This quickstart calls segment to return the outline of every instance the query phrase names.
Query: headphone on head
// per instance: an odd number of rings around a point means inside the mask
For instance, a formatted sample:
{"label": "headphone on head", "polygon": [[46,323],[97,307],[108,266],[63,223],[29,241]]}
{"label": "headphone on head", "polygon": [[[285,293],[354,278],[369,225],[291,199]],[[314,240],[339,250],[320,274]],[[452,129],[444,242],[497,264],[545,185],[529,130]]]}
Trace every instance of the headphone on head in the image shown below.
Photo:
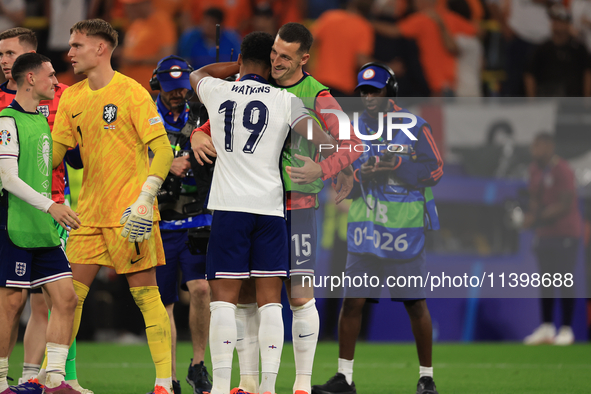
{"label": "headphone on head", "polygon": [[152,91],[156,91],[161,90],[161,86],[159,81],[157,77],[158,74],[166,73],[179,72],[184,72],[191,73],[194,69],[186,60],[178,56],[172,55],[165,59],[173,59],[185,62],[189,68],[176,68],[172,69],[160,70],[160,67],[162,60],[159,63],[157,68],[153,70],[152,76],[149,81],[149,85]]}
{"label": "headphone on head", "polygon": [[396,80],[395,75],[393,71],[390,67],[385,64],[378,62],[369,62],[362,66],[359,71],[360,72],[369,67],[374,66],[383,69],[388,72],[389,76],[386,86],[387,90],[387,97],[397,97],[398,89],[398,84]]}

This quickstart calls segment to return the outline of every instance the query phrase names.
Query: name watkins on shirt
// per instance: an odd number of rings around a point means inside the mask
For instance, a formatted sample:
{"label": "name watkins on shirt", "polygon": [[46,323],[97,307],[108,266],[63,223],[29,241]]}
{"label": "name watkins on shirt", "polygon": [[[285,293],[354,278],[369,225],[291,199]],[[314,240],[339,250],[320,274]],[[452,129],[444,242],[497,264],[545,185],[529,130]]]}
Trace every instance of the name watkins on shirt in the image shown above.
{"label": "name watkins on shirt", "polygon": [[240,93],[244,95],[249,95],[255,93],[269,93],[270,91],[270,86],[257,86],[241,85],[243,86],[234,85],[230,91]]}

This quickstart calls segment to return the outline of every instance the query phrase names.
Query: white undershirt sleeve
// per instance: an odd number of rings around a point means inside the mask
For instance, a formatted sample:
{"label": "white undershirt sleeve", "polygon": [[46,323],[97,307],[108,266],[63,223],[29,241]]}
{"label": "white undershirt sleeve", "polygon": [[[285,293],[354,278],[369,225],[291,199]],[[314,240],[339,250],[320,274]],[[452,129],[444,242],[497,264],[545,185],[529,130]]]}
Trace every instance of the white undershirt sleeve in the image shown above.
{"label": "white undershirt sleeve", "polygon": [[25,202],[46,213],[54,202],[50,199],[40,194],[18,177],[18,162],[16,158],[2,158],[0,161],[0,172],[1,188],[6,190]]}

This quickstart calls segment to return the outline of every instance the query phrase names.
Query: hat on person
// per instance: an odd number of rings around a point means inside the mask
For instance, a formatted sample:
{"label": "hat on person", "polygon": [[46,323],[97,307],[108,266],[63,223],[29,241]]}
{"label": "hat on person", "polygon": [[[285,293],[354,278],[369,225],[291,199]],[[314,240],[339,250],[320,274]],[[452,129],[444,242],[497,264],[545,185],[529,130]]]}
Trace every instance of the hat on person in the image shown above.
{"label": "hat on person", "polygon": [[[189,64],[184,60],[176,56],[172,55],[162,59],[158,64],[158,67],[156,71],[156,77],[160,84],[162,90],[166,92],[181,88],[192,90],[190,82],[190,70],[192,70]],[[167,70],[172,70],[168,72]]]}
{"label": "hat on person", "polygon": [[368,85],[381,89],[387,86],[388,81],[391,76],[384,68],[378,66],[373,65],[363,68],[358,74],[358,85],[356,86],[356,90],[362,86]]}

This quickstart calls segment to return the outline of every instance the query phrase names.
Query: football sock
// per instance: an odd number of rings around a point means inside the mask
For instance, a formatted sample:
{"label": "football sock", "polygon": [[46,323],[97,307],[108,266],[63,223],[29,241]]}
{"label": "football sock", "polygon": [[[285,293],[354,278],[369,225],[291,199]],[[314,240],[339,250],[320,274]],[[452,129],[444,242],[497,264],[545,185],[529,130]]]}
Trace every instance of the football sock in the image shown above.
{"label": "football sock", "polygon": [[295,307],[291,306],[293,313],[292,335],[294,354],[296,369],[296,376],[293,391],[303,390],[311,394],[311,379],[315,352],[318,339],[320,324],[318,311],[315,304],[314,298],[302,306]]}
{"label": "football sock", "polygon": [[38,376],[37,374],[37,379],[40,384],[44,385],[46,380],[46,369],[42,367],[40,370]]}
{"label": "football sock", "polygon": [[354,360],[348,360],[339,358],[338,361],[338,373],[342,373],[345,377],[348,384],[351,385],[353,381],[352,379],[353,373],[353,368]]}
{"label": "football sock", "polygon": [[[78,302],[75,311],[72,334],[71,343],[74,342],[80,326],[82,311],[84,302],[89,291],[89,287],[75,280],[73,280],[74,289],[78,297]],[[37,378],[41,384],[45,384],[47,373],[47,367],[48,363],[47,356],[47,347],[45,353],[45,357],[38,374]],[[73,358],[75,359],[75,349]]]}
{"label": "football sock", "polygon": [[46,371],[47,367],[47,348],[45,348],[44,354],[44,358],[39,372]]}
{"label": "football sock", "polygon": [[170,392],[172,391],[171,340],[171,327],[168,314],[161,300],[161,297],[157,286],[143,286],[130,288],[131,293],[144,318],[147,340],[150,351],[156,370],[156,385],[160,385]]}
{"label": "football sock", "polygon": [[429,377],[433,378],[433,367],[426,367],[420,366],[420,378],[423,377]]}
{"label": "football sock", "polygon": [[75,338],[69,349],[66,361],[65,370],[66,375],[65,376],[65,380],[68,381],[73,380],[77,380],[76,363],[76,342]]}
{"label": "football sock", "polygon": [[64,379],[65,373],[65,365],[68,353],[69,347],[70,346],[66,345],[47,342],[47,373],[45,383],[46,387],[53,388],[58,387]]}
{"label": "football sock", "polygon": [[[66,360],[65,373],[66,373],[65,380],[68,381],[73,380],[77,380],[76,365],[76,343],[75,338],[70,347],[68,355]],[[89,291],[82,288],[79,291],[84,294],[84,299]],[[39,372],[40,366],[37,366],[36,370],[32,375],[37,376]],[[25,378],[25,363],[23,366],[23,379],[27,380],[30,378]],[[51,311],[48,312],[48,318],[51,315]],[[86,286],[76,281],[80,285],[86,287]],[[44,361],[44,369],[46,369],[46,364]],[[30,365],[34,367],[34,364],[27,364]],[[81,303],[79,307],[82,307]],[[28,376],[31,375],[29,372]],[[79,322],[78,325],[79,328]]]}
{"label": "football sock", "polygon": [[226,302],[216,301],[210,303],[210,309],[211,313],[209,338],[212,361],[213,381],[213,386],[211,394],[225,394],[230,393],[232,360],[237,337],[237,328],[235,315],[236,305]]}
{"label": "football sock", "polygon": [[278,303],[270,303],[258,308],[258,311],[260,316],[259,343],[261,355],[261,368],[262,374],[259,392],[264,393],[266,392],[275,393],[275,384],[280,363],[284,337],[284,329],[282,317],[282,305]]}
{"label": "football sock", "polygon": [[[84,302],[89,291],[89,287],[75,280],[73,282],[75,291],[78,297],[78,302],[75,311],[73,326],[72,337],[70,342],[71,344],[74,342],[80,326],[82,311]],[[75,359],[75,352],[74,357]]]}
{"label": "football sock", "polygon": [[565,326],[569,326],[569,328],[572,324],[573,316],[574,315],[575,299],[573,298],[563,298],[561,299],[562,305],[562,325]]}
{"label": "football sock", "polygon": [[258,334],[260,321],[258,311],[258,307],[256,303],[250,304],[238,304],[235,313],[236,318],[237,334],[236,348],[238,356],[240,369],[240,382],[239,387],[248,392],[259,393],[259,345]]}
{"label": "football sock", "polygon": [[41,366],[36,364],[27,363],[23,363],[22,378],[24,381],[28,381],[29,379],[37,377],[38,374]]}
{"label": "football sock", "polygon": [[553,319],[554,299],[552,298],[543,298],[539,301],[541,302],[542,314],[542,318],[544,323],[553,323]]}
{"label": "football sock", "polygon": [[7,377],[9,366],[8,361],[8,357],[0,357],[0,392],[2,392],[9,388],[8,382],[7,381]]}

